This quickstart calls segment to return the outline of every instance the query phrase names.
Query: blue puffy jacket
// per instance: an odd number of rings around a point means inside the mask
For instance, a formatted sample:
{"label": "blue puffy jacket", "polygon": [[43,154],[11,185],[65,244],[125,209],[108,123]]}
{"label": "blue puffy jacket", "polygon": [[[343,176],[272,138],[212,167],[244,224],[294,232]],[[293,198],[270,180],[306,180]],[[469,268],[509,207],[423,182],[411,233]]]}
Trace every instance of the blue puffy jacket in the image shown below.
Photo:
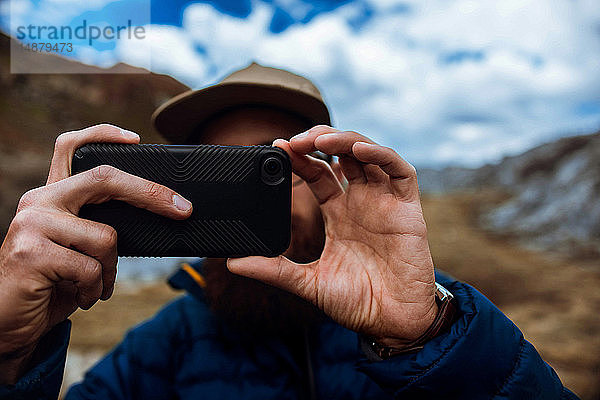
{"label": "blue puffy jacket", "polygon": [[[90,399],[304,399],[312,395],[319,399],[429,399],[577,399],[575,395],[563,386],[553,369],[541,359],[534,347],[524,339],[518,328],[478,291],[468,285],[437,274],[436,279],[454,294],[458,302],[460,317],[450,330],[432,340],[419,352],[394,357],[381,361],[369,361],[361,351],[357,334],[328,320],[306,335],[306,358],[296,357],[285,343],[273,339],[249,343],[239,339],[243,332],[230,331],[212,315],[207,306],[201,289],[189,274],[181,269],[171,280],[172,285],[188,290],[188,294],[167,305],[157,316],[130,331],[124,341],[88,372],[83,382],[71,388],[66,400]],[[16,385],[0,387],[0,398],[23,399],[56,398],[61,383],[69,334],[70,323],[66,320],[43,338],[35,366]]]}

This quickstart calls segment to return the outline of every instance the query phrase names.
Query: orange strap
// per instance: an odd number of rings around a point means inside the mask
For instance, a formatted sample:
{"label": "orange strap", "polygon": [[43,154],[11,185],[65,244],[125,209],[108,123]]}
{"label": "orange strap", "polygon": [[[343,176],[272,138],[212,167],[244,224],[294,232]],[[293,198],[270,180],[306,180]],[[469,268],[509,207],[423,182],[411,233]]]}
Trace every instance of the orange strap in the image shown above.
{"label": "orange strap", "polygon": [[201,288],[205,288],[206,286],[206,282],[202,275],[199,273],[192,267],[187,263],[183,263],[181,268],[198,284]]}

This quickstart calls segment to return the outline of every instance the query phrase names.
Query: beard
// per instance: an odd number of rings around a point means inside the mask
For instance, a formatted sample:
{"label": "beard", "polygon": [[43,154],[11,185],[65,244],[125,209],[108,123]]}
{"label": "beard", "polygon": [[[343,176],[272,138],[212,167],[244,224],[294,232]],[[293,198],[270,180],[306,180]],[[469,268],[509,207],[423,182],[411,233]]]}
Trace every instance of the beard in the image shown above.
{"label": "beard", "polygon": [[253,279],[231,273],[226,266],[226,259],[207,259],[202,266],[203,274],[207,285],[204,290],[210,309],[223,324],[237,332],[241,332],[246,339],[253,340],[258,337],[288,337],[314,325],[324,317],[321,311],[311,303],[300,298],[288,292]]}
{"label": "beard", "polygon": [[[267,337],[292,337],[322,321],[325,317],[323,313],[311,303],[293,294],[253,279],[231,273],[226,266],[226,259],[205,259],[202,270],[206,283],[204,291],[210,308],[220,321],[237,332],[243,332],[243,337],[249,340]],[[313,222],[312,229],[300,222],[292,223],[292,232],[298,233],[293,235],[290,247],[284,254],[293,261],[301,263],[311,262],[319,258],[324,246],[325,238],[323,221],[320,215]]]}

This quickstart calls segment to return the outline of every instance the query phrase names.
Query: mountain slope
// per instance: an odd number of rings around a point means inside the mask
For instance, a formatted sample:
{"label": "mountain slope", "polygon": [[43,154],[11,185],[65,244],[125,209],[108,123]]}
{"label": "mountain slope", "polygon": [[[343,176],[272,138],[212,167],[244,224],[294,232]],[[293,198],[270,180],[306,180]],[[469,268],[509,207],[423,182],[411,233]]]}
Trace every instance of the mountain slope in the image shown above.
{"label": "mountain slope", "polygon": [[[151,73],[133,74],[114,74],[93,66],[80,66],[91,74],[33,74],[27,75],[10,73],[10,39],[0,33],[0,188],[0,239],[4,235],[18,199],[23,192],[44,182],[56,136],[63,132],[103,122],[109,122],[140,133],[143,142],[163,142],[162,138],[152,129],[149,116],[159,104],[189,88],[170,77]],[[120,63],[110,70],[121,72],[145,71]],[[69,64],[78,64],[62,58],[58,62]],[[57,57],[51,54],[42,57]]]}
{"label": "mountain slope", "polygon": [[493,188],[512,194],[510,199],[482,215],[481,221],[488,229],[518,237],[526,245],[547,250],[551,249],[583,257],[594,257],[600,253],[600,161],[600,132],[594,134],[569,137],[539,146],[519,155],[506,158],[496,165],[487,165],[479,169],[449,168],[440,171],[426,170],[420,172],[420,183],[422,192],[447,192]]}

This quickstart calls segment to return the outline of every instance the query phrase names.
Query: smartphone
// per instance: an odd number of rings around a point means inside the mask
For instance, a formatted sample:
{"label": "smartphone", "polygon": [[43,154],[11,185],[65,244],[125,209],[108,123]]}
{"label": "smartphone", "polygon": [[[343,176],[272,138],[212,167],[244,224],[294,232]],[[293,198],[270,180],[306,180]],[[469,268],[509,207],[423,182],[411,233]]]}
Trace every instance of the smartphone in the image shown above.
{"label": "smartphone", "polygon": [[279,148],[267,146],[173,145],[93,143],[77,149],[72,160],[72,175],[102,165],[110,165],[124,171],[171,188],[192,202],[194,211],[187,220],[173,220],[114,199],[101,204],[87,204],[80,209],[79,217],[111,225],[117,231],[119,256],[146,257],[186,256],[195,257],[237,257],[253,255],[275,256],[284,252],[289,245],[291,232],[291,165],[288,155]]}

